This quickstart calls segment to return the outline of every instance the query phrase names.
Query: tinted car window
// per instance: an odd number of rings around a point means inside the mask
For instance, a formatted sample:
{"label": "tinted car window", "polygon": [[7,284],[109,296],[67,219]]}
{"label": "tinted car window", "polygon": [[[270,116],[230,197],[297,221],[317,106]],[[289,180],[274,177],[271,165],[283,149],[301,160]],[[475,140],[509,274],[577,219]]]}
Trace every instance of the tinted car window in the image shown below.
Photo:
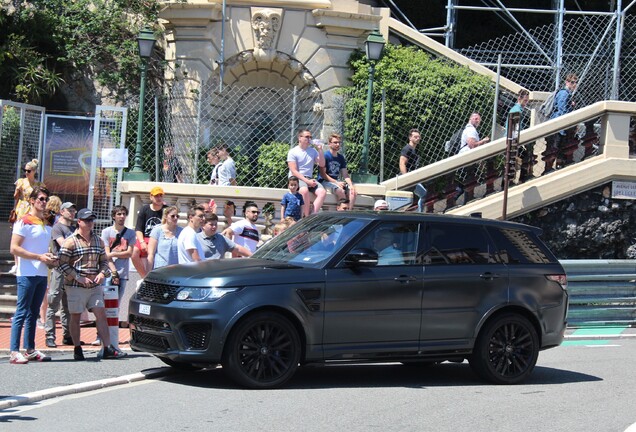
{"label": "tinted car window", "polygon": [[495,249],[481,226],[469,224],[451,224],[429,223],[426,228],[425,243],[425,249],[418,261],[426,265],[480,264],[497,263],[499,262]]}
{"label": "tinted car window", "polygon": [[378,266],[405,265],[414,264],[417,250],[417,243],[419,235],[419,224],[415,223],[383,223],[375,227],[352,247],[371,249],[378,253]]}
{"label": "tinted car window", "polygon": [[354,237],[368,222],[349,217],[325,217],[321,218],[314,218],[301,225],[299,224],[293,226],[258,249],[252,257],[266,259],[273,261],[311,267],[319,267],[333,257],[342,247],[346,243]]}
{"label": "tinted car window", "polygon": [[499,249],[499,255],[504,263],[517,264],[524,264],[531,263],[538,264],[554,262],[551,258],[552,254],[547,251],[543,245],[536,241],[534,236],[526,231],[489,227],[488,230]]}

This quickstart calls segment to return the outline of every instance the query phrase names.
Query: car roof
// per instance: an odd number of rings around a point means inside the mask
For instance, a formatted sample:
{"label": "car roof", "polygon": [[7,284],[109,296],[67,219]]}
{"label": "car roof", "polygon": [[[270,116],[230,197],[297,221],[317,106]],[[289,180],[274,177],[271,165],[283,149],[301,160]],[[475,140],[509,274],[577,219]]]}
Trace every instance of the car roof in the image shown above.
{"label": "car roof", "polygon": [[321,212],[311,217],[325,217],[329,216],[350,217],[368,220],[397,221],[424,222],[455,223],[468,224],[472,224],[484,226],[495,226],[499,228],[503,228],[534,231],[539,236],[542,231],[540,228],[515,222],[483,218],[479,216],[466,216],[442,214],[430,213],[406,212],[392,211],[359,211],[340,212],[332,211]]}

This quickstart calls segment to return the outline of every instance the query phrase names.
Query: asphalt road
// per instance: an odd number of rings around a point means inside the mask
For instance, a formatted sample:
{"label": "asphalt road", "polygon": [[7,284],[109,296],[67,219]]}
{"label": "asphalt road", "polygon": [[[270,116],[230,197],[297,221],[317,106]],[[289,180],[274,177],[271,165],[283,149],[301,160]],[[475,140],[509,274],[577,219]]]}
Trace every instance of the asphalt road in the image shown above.
{"label": "asphalt road", "polygon": [[[613,340],[572,341],[559,348],[541,352],[536,370],[527,383],[515,386],[496,386],[483,383],[474,376],[467,364],[445,364],[430,368],[414,368],[395,364],[302,368],[285,389],[263,391],[245,390],[237,387],[226,378],[220,369],[187,374],[180,373],[86,393],[52,399],[38,403],[0,411],[2,430],[23,432],[49,430],[84,431],[101,423],[104,427],[144,431],[373,431],[516,431],[585,432],[624,431],[636,422],[636,339],[617,339]],[[94,364],[116,368],[135,364],[157,366],[157,360],[143,356],[121,361],[103,362]],[[77,363],[69,364],[65,368],[76,370]],[[3,375],[8,370],[1,364]],[[82,368],[92,368],[88,362]]]}

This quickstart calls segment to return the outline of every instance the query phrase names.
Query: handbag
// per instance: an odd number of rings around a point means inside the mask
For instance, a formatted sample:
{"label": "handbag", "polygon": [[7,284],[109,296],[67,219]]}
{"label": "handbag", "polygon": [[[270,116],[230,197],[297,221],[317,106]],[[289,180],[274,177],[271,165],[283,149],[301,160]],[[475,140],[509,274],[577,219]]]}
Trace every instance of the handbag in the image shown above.
{"label": "handbag", "polygon": [[9,216],[8,221],[8,222],[12,224],[16,222],[17,218],[17,214],[15,210],[16,209],[12,209]]}

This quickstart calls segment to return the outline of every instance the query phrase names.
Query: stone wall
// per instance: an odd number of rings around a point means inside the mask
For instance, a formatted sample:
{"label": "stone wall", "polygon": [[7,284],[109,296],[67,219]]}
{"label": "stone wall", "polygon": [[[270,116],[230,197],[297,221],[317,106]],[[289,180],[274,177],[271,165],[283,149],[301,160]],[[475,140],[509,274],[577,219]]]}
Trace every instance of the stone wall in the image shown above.
{"label": "stone wall", "polygon": [[581,193],[513,219],[515,221],[543,228],[542,238],[559,259],[636,259],[636,216],[634,202],[629,200],[611,198],[611,183],[594,189]]}

